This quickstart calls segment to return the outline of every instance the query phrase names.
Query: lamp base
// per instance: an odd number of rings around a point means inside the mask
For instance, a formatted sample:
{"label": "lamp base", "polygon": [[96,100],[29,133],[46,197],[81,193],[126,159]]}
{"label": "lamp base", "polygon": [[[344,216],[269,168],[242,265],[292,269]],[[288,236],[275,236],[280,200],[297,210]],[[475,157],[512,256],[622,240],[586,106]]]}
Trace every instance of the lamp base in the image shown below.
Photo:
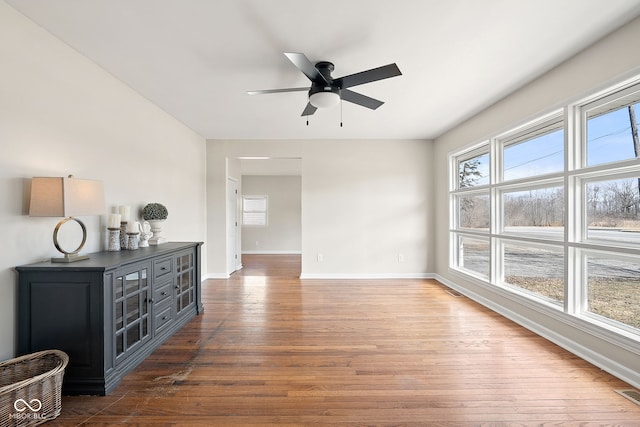
{"label": "lamp base", "polygon": [[70,253],[72,254],[65,254],[65,257],[51,258],[51,262],[54,263],[69,263],[84,260],[89,259],[89,255],[81,255]]}

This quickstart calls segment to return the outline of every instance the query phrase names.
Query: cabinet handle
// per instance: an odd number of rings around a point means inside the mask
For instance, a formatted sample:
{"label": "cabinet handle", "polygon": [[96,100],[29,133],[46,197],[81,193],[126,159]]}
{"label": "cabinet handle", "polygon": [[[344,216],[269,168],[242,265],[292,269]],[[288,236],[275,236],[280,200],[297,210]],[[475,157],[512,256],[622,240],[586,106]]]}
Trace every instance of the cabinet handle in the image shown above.
{"label": "cabinet handle", "polygon": [[180,288],[177,284],[175,287],[176,290],[179,290]]}
{"label": "cabinet handle", "polygon": [[165,267],[161,267],[162,272],[163,271],[167,270],[167,268]]}
{"label": "cabinet handle", "polygon": [[168,294],[168,292],[164,291],[160,294],[163,296],[169,295]]}
{"label": "cabinet handle", "polygon": [[163,316],[162,319],[162,320],[166,320],[167,318],[167,316]]}
{"label": "cabinet handle", "polygon": [[154,302],[153,298],[152,298],[147,301],[150,303],[154,303]]}

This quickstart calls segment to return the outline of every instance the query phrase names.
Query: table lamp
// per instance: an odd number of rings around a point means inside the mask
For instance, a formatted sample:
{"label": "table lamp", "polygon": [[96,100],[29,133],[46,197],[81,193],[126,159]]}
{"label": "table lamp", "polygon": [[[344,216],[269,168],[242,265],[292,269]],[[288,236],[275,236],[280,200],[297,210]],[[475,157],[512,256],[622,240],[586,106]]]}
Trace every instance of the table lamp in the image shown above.
{"label": "table lamp", "polygon": [[[105,210],[103,185],[101,181],[77,179],[70,175],[66,177],[33,177],[32,182],[29,215],[41,217],[64,217],[56,226],[53,233],[53,241],[57,250],[62,253],[64,257],[52,258],[50,261],[68,263],[88,259],[88,255],[77,255],[86,242],[87,233],[85,225],[74,216],[93,215],[101,215]],[[58,233],[62,225],[71,220],[77,222],[82,230],[82,241],[76,250],[69,252],[62,249],[58,241]]]}

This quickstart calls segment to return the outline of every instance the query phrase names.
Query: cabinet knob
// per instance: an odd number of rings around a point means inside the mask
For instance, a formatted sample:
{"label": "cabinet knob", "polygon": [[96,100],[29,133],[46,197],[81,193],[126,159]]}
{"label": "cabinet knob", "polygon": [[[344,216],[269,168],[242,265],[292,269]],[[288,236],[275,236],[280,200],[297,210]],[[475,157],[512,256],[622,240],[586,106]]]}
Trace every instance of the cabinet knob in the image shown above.
{"label": "cabinet knob", "polygon": [[162,319],[163,320],[167,320],[167,316],[163,316]]}
{"label": "cabinet knob", "polygon": [[166,271],[168,269],[165,267],[161,267],[162,272],[163,271]]}
{"label": "cabinet knob", "polygon": [[147,301],[150,303],[154,303],[154,302],[153,298],[151,298]]}
{"label": "cabinet knob", "polygon": [[160,294],[163,296],[169,295],[168,294],[168,292],[164,291]]}

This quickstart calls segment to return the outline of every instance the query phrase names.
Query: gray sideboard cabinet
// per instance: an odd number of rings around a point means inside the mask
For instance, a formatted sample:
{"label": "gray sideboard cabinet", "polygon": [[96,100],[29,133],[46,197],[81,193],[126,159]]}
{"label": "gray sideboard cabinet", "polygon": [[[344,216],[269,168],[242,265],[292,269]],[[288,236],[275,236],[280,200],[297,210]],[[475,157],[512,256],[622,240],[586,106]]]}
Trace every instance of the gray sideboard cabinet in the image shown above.
{"label": "gray sideboard cabinet", "polygon": [[201,242],[169,243],[132,251],[90,253],[90,259],[67,264],[44,262],[16,267],[18,274],[18,353],[22,355],[46,349],[58,349],[66,352],[70,359],[63,379],[63,394],[108,395],[127,373],[141,362],[166,340],[195,316],[204,312],[201,300]]}

